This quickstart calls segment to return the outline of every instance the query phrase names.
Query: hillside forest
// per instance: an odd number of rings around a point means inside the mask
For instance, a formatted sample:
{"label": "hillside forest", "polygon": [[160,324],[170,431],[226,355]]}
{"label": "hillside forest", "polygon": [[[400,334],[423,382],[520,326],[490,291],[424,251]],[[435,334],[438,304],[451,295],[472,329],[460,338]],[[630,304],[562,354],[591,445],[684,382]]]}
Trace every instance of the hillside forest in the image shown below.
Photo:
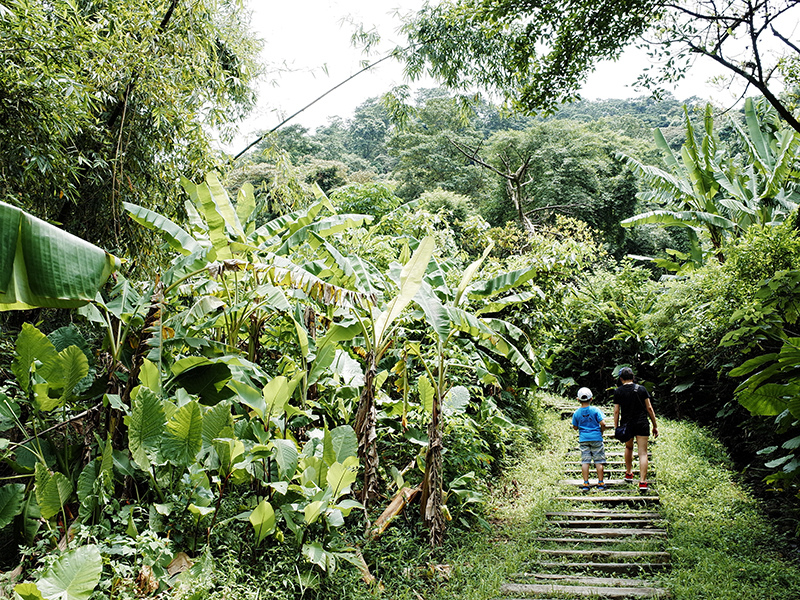
{"label": "hillside forest", "polygon": [[[352,113],[312,130],[292,122],[264,135],[237,159],[216,149],[210,129],[225,137],[255,103],[255,81],[266,69],[239,2],[133,2],[0,0],[0,497],[0,597],[45,599],[393,597],[385,589],[426,572],[471,534],[488,535],[493,525],[488,498],[525,448],[546,439],[543,393],[573,397],[578,387],[591,387],[599,402],[610,401],[620,367],[631,366],[652,394],[659,415],[713,430],[760,501],[776,508],[782,530],[796,537],[800,466],[800,170],[800,133],[781,113],[797,116],[797,85],[771,97],[753,91],[733,109],[666,95],[586,102],[568,94],[545,110],[462,91],[440,71],[442,86],[415,91],[380,90]],[[782,63],[788,83],[797,82],[796,60]],[[429,60],[436,67],[435,49],[422,46],[416,60]],[[421,13],[408,35],[439,18]]]}

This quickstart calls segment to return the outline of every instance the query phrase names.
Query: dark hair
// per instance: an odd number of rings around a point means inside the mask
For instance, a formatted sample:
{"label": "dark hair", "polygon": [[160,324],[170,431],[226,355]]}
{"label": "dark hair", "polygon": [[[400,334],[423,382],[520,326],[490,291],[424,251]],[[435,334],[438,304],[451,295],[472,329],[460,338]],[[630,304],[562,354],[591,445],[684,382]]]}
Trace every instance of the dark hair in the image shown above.
{"label": "dark hair", "polygon": [[634,374],[632,369],[628,367],[625,367],[619,370],[619,380],[630,381],[634,380]]}

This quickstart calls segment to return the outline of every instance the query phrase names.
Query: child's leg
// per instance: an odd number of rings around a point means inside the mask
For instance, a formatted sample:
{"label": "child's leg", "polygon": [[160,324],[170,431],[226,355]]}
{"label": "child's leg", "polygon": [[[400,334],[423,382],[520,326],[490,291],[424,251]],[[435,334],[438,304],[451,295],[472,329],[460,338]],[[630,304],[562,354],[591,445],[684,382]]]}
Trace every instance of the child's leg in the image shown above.
{"label": "child's leg", "polygon": [[596,446],[593,453],[593,457],[595,465],[597,472],[598,481],[603,483],[604,479],[604,465],[606,462],[606,458],[604,444],[601,440],[600,442],[596,442]]}
{"label": "child's leg", "polygon": [[583,481],[588,483],[589,477],[589,471],[592,459],[591,443],[586,441],[580,441],[579,446],[581,453],[581,469],[583,477]]}

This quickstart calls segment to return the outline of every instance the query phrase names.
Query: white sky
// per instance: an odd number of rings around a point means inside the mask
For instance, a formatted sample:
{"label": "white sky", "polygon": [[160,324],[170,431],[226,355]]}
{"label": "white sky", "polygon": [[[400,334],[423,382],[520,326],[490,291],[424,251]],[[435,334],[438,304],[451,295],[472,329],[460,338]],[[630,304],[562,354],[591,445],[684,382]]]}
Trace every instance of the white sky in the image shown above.
{"label": "white sky", "polygon": [[[240,126],[238,138],[226,150],[235,152],[241,149],[261,131],[271,128],[282,120],[360,69],[365,56],[349,42],[355,23],[363,23],[366,29],[375,28],[383,40],[379,49],[383,53],[374,55],[373,59],[403,42],[402,36],[396,33],[402,22],[398,14],[407,14],[420,8],[425,0],[294,0],[277,2],[273,0],[247,0],[252,13],[252,30],[265,41],[262,59],[268,64],[290,70],[270,71],[267,81],[260,86],[258,107],[250,118]],[[330,116],[350,117],[357,106],[369,98],[382,95],[396,85],[405,83],[400,65],[390,59],[373,70],[360,75],[291,121],[312,129],[327,123]],[[600,64],[583,89],[583,96],[588,99],[609,98],[627,98],[639,95],[630,87],[646,61],[644,54],[631,51],[626,53],[619,62]],[[719,90],[704,83],[715,71],[703,71],[700,64],[674,92],[679,100],[695,95],[705,99],[713,98],[722,103],[730,103],[735,99],[732,93]],[[432,87],[436,83],[428,82],[421,87]]]}

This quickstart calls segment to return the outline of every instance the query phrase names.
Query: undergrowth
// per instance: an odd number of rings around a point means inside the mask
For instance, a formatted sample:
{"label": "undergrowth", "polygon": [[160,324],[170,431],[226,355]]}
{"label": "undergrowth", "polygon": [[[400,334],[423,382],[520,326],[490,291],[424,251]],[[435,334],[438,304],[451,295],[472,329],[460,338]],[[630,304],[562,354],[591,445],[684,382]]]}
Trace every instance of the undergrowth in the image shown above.
{"label": "undergrowth", "polygon": [[501,583],[512,573],[520,570],[525,562],[531,560],[535,551],[528,542],[543,522],[552,498],[557,493],[556,482],[563,477],[563,457],[571,436],[557,415],[544,413],[537,425],[537,440],[520,449],[518,459],[493,486],[489,510],[490,530],[478,528],[468,532],[451,529],[442,548],[432,551],[427,545],[424,531],[415,532],[406,524],[393,525],[382,538],[364,547],[364,554],[379,581],[371,587],[366,586],[352,569],[342,570],[327,582],[331,595],[320,594],[326,598],[345,597],[354,599],[387,598],[394,600],[418,600],[422,598],[433,600],[484,600],[498,596]]}
{"label": "undergrowth", "polygon": [[660,438],[654,453],[658,468],[658,486],[664,516],[668,518],[673,569],[664,579],[676,599],[739,600],[793,600],[800,597],[800,568],[790,556],[790,540],[778,532],[760,511],[758,502],[734,480],[731,462],[722,445],[705,430],[695,425],[660,420]]}

